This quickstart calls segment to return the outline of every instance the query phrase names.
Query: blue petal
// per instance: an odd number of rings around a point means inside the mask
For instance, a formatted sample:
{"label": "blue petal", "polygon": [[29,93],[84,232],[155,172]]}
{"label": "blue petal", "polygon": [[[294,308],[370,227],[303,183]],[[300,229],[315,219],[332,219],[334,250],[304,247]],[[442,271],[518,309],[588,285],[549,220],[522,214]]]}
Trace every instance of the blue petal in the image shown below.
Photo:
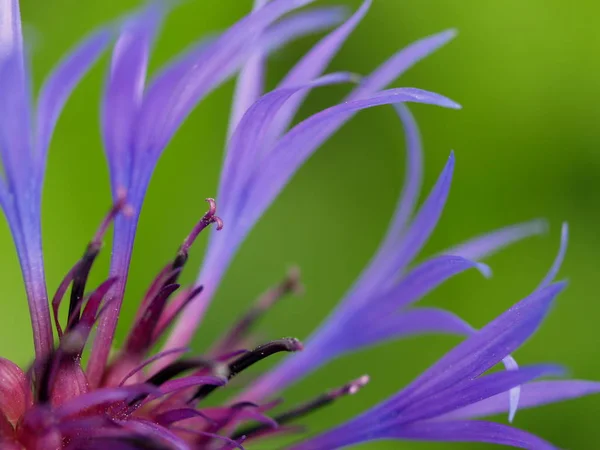
{"label": "blue petal", "polygon": [[[113,192],[113,196],[117,189],[130,188],[131,171],[133,170],[134,128],[144,94],[147,67],[151,48],[163,16],[163,11],[156,2],[152,2],[141,12],[128,18],[123,24],[112,54],[111,64],[102,101],[102,134],[110,170]],[[136,204],[137,209],[142,205]]]}
{"label": "blue petal", "polygon": [[488,257],[503,248],[513,243],[528,237],[544,233],[547,229],[546,221],[540,220],[531,221],[506,227],[471,239],[455,247],[446,250],[441,253],[462,256],[469,259],[476,260],[480,260]]}
{"label": "blue petal", "polygon": [[[524,384],[521,388],[521,395],[519,403],[519,409],[526,409],[600,393],[600,382],[587,381],[583,380],[559,380],[555,381],[541,381]],[[445,420],[454,420],[478,418],[502,413],[508,411],[508,405],[505,394],[499,394],[481,401],[456,410],[441,417]]]}
{"label": "blue petal", "polygon": [[[295,65],[280,83],[278,87],[282,88],[294,86],[306,83],[318,76],[322,73],[335,55],[369,10],[372,0],[365,0],[357,12],[342,25],[320,41]],[[274,120],[270,131],[269,142],[273,142],[281,136],[289,126],[306,96],[308,92],[301,92],[290,99]]]}

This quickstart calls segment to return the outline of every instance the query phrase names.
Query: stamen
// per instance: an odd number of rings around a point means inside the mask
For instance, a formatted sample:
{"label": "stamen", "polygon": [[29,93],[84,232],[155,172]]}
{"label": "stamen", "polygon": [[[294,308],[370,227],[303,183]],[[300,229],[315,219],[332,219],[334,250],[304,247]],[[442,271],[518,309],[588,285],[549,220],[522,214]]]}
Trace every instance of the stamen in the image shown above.
{"label": "stamen", "polygon": [[88,245],[82,258],[79,262],[73,277],[68,316],[72,326],[76,326],[79,320],[81,305],[90,271],[101,249],[103,240],[109,226],[118,214],[122,212],[127,215],[132,215],[131,207],[126,204],[126,191],[122,188],[117,195],[117,200],[103,220],[92,240]]}
{"label": "stamen", "polygon": [[216,215],[216,201],[212,198],[207,198],[206,200],[209,204],[209,209],[188,235],[180,247],[178,254],[173,264],[174,269],[183,266],[187,260],[189,250],[201,232],[212,223],[216,223],[217,225],[216,229],[220,231],[223,227],[223,221]]}
{"label": "stamen", "polygon": [[273,402],[262,406],[249,402],[239,402],[223,408],[209,408],[204,410],[209,416],[218,418],[215,422],[207,431],[216,433],[225,428],[235,428],[238,423],[250,421],[257,422],[264,425],[268,428],[274,429],[278,428],[278,422],[263,413],[274,406]]}
{"label": "stamen", "polygon": [[[274,419],[280,426],[310,414],[326,406],[331,404],[338,399],[347,395],[353,395],[356,393],[369,382],[369,376],[365,375],[355,380],[350,382],[339,388],[319,396],[312,400],[274,417]],[[254,437],[270,430],[273,428],[265,424],[260,424],[255,426],[240,430],[233,435],[231,439],[237,439],[243,436],[247,438]]]}
{"label": "stamen", "polygon": [[[200,369],[205,368],[210,370],[212,374],[225,380],[228,379],[228,366],[211,360],[198,357],[197,358],[183,359],[168,365],[152,376],[145,382],[150,385],[159,386],[187,371],[194,369]],[[140,405],[142,401],[146,399],[147,395],[139,395],[129,402],[128,408],[135,408]]]}
{"label": "stamen", "polygon": [[[260,346],[253,350],[242,355],[227,365],[229,369],[228,379],[232,378],[244,370],[256,363],[274,354],[281,352],[294,352],[302,350],[303,346],[301,342],[294,338],[285,338],[273,341]],[[199,388],[190,400],[191,402],[203,399],[217,388],[216,386],[210,386],[206,385]]]}
{"label": "stamen", "polygon": [[[103,311],[99,312],[101,303],[117,280],[117,277],[112,277],[103,282],[90,296],[81,316],[76,325],[74,324],[75,316],[71,317],[67,326],[68,331],[64,336],[59,348],[66,354],[74,358],[80,357],[94,325]],[[102,310],[106,310],[107,302]]]}
{"label": "stamen", "polygon": [[209,369],[213,374],[224,378],[228,378],[229,372],[228,366],[211,360],[197,357],[198,358],[183,359],[170,364],[159,371],[148,379],[147,383],[157,386],[161,385],[167,381],[174,378],[184,372],[194,369]]}
{"label": "stamen", "polygon": [[54,318],[55,326],[58,332],[59,338],[62,338],[63,332],[59,319],[59,314],[60,306],[64,297],[66,291],[73,280],[75,273],[79,270],[80,262],[79,260],[70,270],[67,274],[63,279],[57,289],[52,301],[53,314]]}
{"label": "stamen", "polygon": [[159,353],[147,359],[139,365],[126,374],[121,381],[118,386],[123,386],[131,377],[140,372],[149,365],[158,360],[164,357],[179,353],[184,353],[189,351],[190,349],[186,347],[176,348]]}
{"label": "stamen", "polygon": [[211,353],[217,355],[230,351],[239,345],[246,336],[250,330],[263,315],[280,300],[290,293],[299,294],[303,292],[303,287],[300,281],[300,272],[298,268],[292,268],[281,282],[261,295],[256,302],[246,313],[230,330],[222,339]]}
{"label": "stamen", "polygon": [[[81,303],[84,295],[86,283],[93,264],[100,251],[100,246],[92,242],[88,246],[84,255],[81,260],[75,273],[71,287],[71,291],[68,315],[71,326],[76,326],[79,320],[79,316],[81,308]],[[68,330],[69,325],[67,325]]]}
{"label": "stamen", "polygon": [[146,309],[142,315],[132,328],[125,343],[126,352],[132,354],[143,354],[155,343],[151,338],[155,328],[170,296],[179,288],[179,284],[171,284],[163,287],[155,297],[148,305]]}
{"label": "stamen", "polygon": [[152,340],[155,342],[159,339],[169,326],[179,316],[189,303],[199,295],[204,289],[202,285],[189,289],[189,288],[182,292],[169,303],[165,308],[157,323],[152,336]]}
{"label": "stamen", "polygon": [[121,212],[126,216],[129,217],[133,216],[134,212],[133,207],[126,203],[127,191],[123,188],[119,188],[117,192],[117,199],[110,210],[101,223],[90,245],[94,244],[101,246],[105,235],[108,228],[117,215]]}
{"label": "stamen", "polygon": [[171,262],[165,266],[154,279],[149,287],[140,304],[138,308],[137,313],[135,320],[137,321],[150,302],[167,283],[167,282],[173,275],[172,262]]}

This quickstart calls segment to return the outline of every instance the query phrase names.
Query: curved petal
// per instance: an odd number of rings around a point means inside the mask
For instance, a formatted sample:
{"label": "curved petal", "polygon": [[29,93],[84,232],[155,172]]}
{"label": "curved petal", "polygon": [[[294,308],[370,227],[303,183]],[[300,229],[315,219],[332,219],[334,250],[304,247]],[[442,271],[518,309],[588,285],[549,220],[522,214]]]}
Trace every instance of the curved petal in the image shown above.
{"label": "curved petal", "polygon": [[[600,383],[591,381],[581,380],[558,380],[554,381],[540,381],[528,383],[521,386],[521,394],[519,404],[519,409],[526,409],[600,393]],[[507,412],[509,407],[504,394],[499,394],[481,401],[456,410],[440,417],[440,419],[449,420],[474,419],[497,414]]]}
{"label": "curved petal", "polygon": [[299,167],[312,155],[325,136],[330,137],[329,126],[341,116],[345,116],[350,112],[355,112],[372,107],[395,103],[412,102],[430,104],[450,108],[459,108],[459,105],[449,99],[438,94],[412,88],[401,88],[379,92],[371,97],[334,106],[314,115],[297,125],[280,140],[273,149],[264,159],[258,171],[258,177],[252,182],[251,190],[248,194],[247,209],[244,213],[245,232],[251,227],[279,193]]}
{"label": "curved petal", "polygon": [[540,438],[525,431],[501,424],[483,421],[455,421],[451,422],[435,422],[414,424],[388,436],[405,440],[456,442],[476,442],[505,445],[524,449],[547,450],[558,450],[555,446]]}
{"label": "curved petal", "polygon": [[457,255],[474,260],[480,260],[488,257],[505,247],[524,238],[544,233],[547,229],[547,223],[543,220],[535,220],[506,227],[471,239],[459,245],[441,252],[444,254],[450,254]]}
{"label": "curved petal", "polygon": [[[308,82],[322,73],[347,39],[364,17],[372,4],[372,0],[365,0],[357,11],[343,24],[320,41],[293,67],[279,84],[278,88],[290,87]],[[295,95],[284,107],[273,121],[269,134],[269,143],[273,142],[281,136],[289,126],[308,93],[302,92]]]}

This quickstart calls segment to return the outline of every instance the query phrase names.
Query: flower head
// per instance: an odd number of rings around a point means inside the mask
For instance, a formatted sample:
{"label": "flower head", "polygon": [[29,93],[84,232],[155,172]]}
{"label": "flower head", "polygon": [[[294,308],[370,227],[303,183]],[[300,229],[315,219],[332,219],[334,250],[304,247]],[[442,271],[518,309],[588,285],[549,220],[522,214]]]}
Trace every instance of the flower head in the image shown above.
{"label": "flower head", "polygon": [[[0,88],[3,94],[0,121],[0,155],[5,173],[0,186],[0,203],[10,225],[22,268],[31,314],[36,354],[33,364],[25,371],[7,359],[0,359],[0,446],[7,449],[183,449],[242,448],[243,442],[294,430],[292,422],[364,387],[370,379],[365,375],[273,416],[270,411],[280,403],[270,398],[303,376],[339,356],[388,339],[429,332],[461,333],[470,337],[400,393],[347,424],[293,447],[299,449],[332,449],[371,439],[475,440],[543,447],[545,443],[520,431],[507,431],[504,440],[488,437],[504,427],[495,424],[479,425],[466,419],[508,409],[513,416],[517,406],[528,407],[598,391],[598,384],[572,381],[529,384],[536,377],[559,372],[555,366],[518,367],[510,354],[536,329],[563,285],[552,283],[564,254],[566,235],[553,268],[535,293],[479,331],[445,310],[412,307],[420,298],[450,277],[473,267],[488,275],[489,269],[476,261],[517,240],[540,231],[539,221],[518,225],[479,237],[413,268],[409,266],[434,229],[448,195],[454,164],[452,153],[434,188],[413,218],[421,183],[421,150],[416,123],[403,103],[416,102],[458,109],[458,104],[441,95],[413,88],[384,89],[400,74],[449,40],[454,32],[443,32],[406,47],[365,78],[346,72],[323,74],[327,65],[370,7],[370,0],[315,45],[291,70],[274,91],[263,93],[264,63],[269,52],[294,38],[340,23],[340,9],[325,8],[295,12],[312,0],[256,0],[254,12],[214,39],[196,45],[166,66],[147,84],[146,69],[152,45],[167,7],[155,1],[115,25],[93,34],[66,57],[43,87],[34,113],[30,110],[28,76],[17,0],[0,0]],[[394,103],[407,136],[408,160],[407,182],[386,237],[375,257],[325,324],[304,344],[294,338],[274,339],[249,350],[244,348],[255,321],[283,296],[302,289],[295,270],[258,300],[205,356],[191,355],[187,346],[239,245],[295,172],[324,141],[360,110]],[[208,209],[150,285],[120,349],[109,359],[124,294],[138,219],[151,175],[165,147],[190,112],[205,95],[239,70],[223,170],[218,191],[219,205],[208,197]],[[49,308],[41,253],[40,206],[47,150],[52,130],[68,94],[115,36],[102,105],[102,131],[110,173],[113,204],[80,258],[60,283]],[[220,406],[207,406],[206,399],[249,367],[275,354],[299,352],[295,359],[289,359],[254,383],[237,399]],[[290,128],[293,118],[310,90],[337,83],[356,84],[345,101],[315,114]],[[214,227],[198,283],[184,288],[178,283],[194,242],[204,229]],[[88,278],[111,224],[114,234],[110,273],[100,285],[90,290]],[[486,371],[502,360],[509,371],[485,375]],[[68,301],[67,321],[60,322],[60,309]],[[92,347],[87,365],[81,361],[85,347]],[[167,337],[164,349],[154,352],[160,338]],[[59,341],[54,345],[52,319]]]}

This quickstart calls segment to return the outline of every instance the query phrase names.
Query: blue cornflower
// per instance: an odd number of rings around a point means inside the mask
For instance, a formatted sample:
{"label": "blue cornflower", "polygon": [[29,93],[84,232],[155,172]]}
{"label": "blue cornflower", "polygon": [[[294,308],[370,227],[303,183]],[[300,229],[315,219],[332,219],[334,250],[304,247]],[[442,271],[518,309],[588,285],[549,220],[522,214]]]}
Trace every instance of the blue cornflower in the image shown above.
{"label": "blue cornflower", "polygon": [[[28,64],[22,41],[18,0],[0,0],[0,152],[4,175],[0,184],[0,203],[8,221],[20,259],[32,321],[35,349],[35,361],[27,371],[0,357],[0,446],[4,449],[182,449],[243,448],[241,443],[290,429],[284,425],[366,385],[367,375],[273,417],[266,414],[277,404],[268,398],[335,357],[388,339],[429,332],[458,333],[469,337],[399,394],[344,425],[292,447],[299,449],[329,449],[373,439],[472,440],[538,448],[550,446],[538,438],[502,425],[467,420],[489,414],[542,404],[597,392],[600,384],[580,381],[529,382],[537,376],[559,374],[557,366],[518,366],[510,354],[536,330],[563,284],[552,284],[564,255],[567,239],[565,227],[560,253],[547,277],[533,294],[479,331],[445,310],[412,307],[416,301],[450,277],[473,267],[488,275],[489,269],[478,260],[521,238],[540,232],[543,227],[539,221],[514,226],[479,237],[411,268],[410,264],[432,233],[448,195],[454,164],[452,154],[434,187],[414,218],[422,177],[421,148],[416,123],[403,103],[416,102],[458,109],[458,104],[440,95],[413,88],[384,89],[400,74],[450,40],[455,33],[447,31],[411,44],[363,79],[351,73],[322,73],[370,7],[370,0],[319,42],[296,64],[273,92],[263,93],[264,63],[269,53],[295,38],[342,23],[340,8],[319,8],[295,11],[313,0],[256,0],[254,11],[222,34],[192,46],[146,83],[146,69],[153,42],[167,9],[162,2],[153,2],[140,11],[91,35],[71,52],[44,84],[35,108],[31,109]],[[408,150],[407,181],[388,232],[377,254],[332,315],[305,345],[293,338],[276,339],[251,350],[243,349],[253,323],[280,297],[301,288],[296,271],[268,292],[203,356],[188,356],[188,344],[239,245],[302,163],[329,137],[359,110],[394,103],[406,133]],[[218,192],[220,212],[214,199],[207,199],[209,208],[149,287],[122,347],[108,360],[124,295],[138,219],[149,182],[160,155],[192,109],[212,90],[239,71],[229,130],[226,156]],[[40,206],[47,151],[54,126],[72,88],[114,39],[114,46],[102,104],[102,128],[114,203],[82,256],[61,282],[49,306],[41,251]],[[272,354],[304,350],[263,376],[242,394],[243,399],[220,406],[206,406],[204,399],[242,371]],[[356,83],[346,100],[289,127],[310,89],[338,83]],[[214,224],[217,232],[212,233],[198,284],[183,288],[177,283],[194,242],[203,230]],[[110,275],[96,289],[88,289],[88,277],[108,229],[115,223]],[[98,327],[87,365],[82,364],[82,354],[96,323]],[[59,309],[70,287],[67,323],[59,322]],[[163,351],[151,351],[174,323]],[[508,370],[488,375],[484,373],[502,360]],[[59,343],[54,345],[52,316]]]}

